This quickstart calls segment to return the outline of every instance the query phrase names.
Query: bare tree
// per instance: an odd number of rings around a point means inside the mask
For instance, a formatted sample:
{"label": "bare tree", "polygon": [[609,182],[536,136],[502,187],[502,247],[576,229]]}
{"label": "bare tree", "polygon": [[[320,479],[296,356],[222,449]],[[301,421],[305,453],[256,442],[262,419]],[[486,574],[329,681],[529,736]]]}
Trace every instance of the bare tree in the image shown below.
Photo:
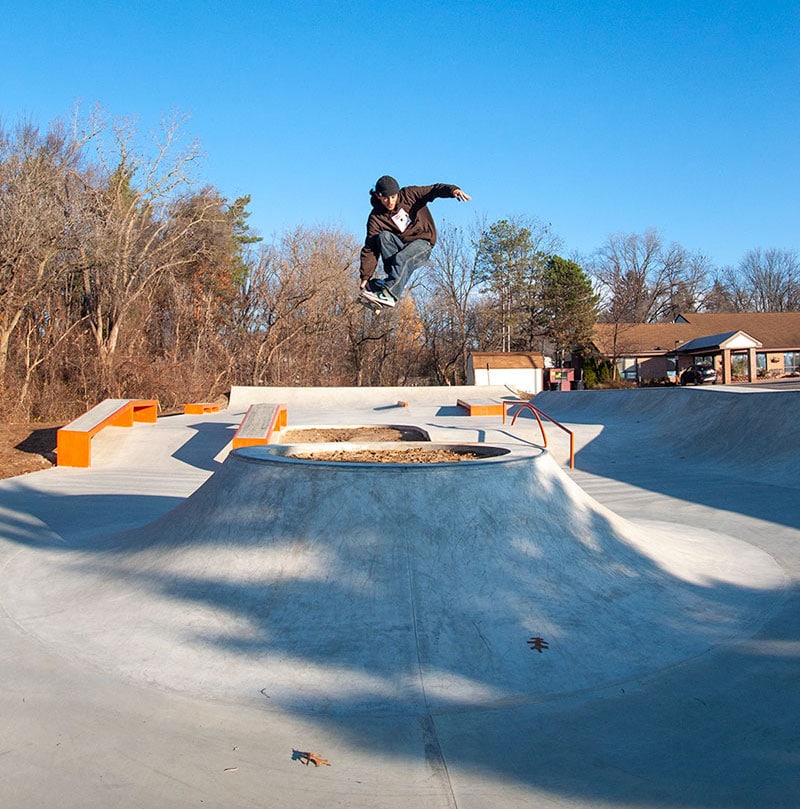
{"label": "bare tree", "polygon": [[427,347],[437,381],[449,384],[461,384],[465,377],[468,352],[477,345],[475,303],[480,282],[476,264],[475,245],[479,234],[485,230],[485,223],[477,222],[470,235],[461,229],[444,224],[440,229],[436,249],[432,255],[429,269],[424,277],[419,294],[415,296]]}
{"label": "bare tree", "polygon": [[800,260],[796,251],[776,249],[763,250],[759,248],[747,252],[735,270],[728,268],[725,278],[725,287],[736,311],[775,312],[796,311],[800,310]]}
{"label": "bare tree", "polygon": [[132,147],[132,131],[119,125],[114,132],[116,149],[113,160],[104,159],[102,172],[88,176],[83,190],[82,205],[71,209],[73,231],[80,234],[76,268],[79,279],[82,311],[90,327],[103,370],[109,373],[123,331],[148,305],[162,274],[176,272],[196,260],[198,247],[191,240],[194,230],[219,210],[214,195],[193,199],[197,204],[188,207],[186,200],[193,197],[188,169],[198,155],[196,143],[174,156],[178,143],[179,121],[167,123],[152,155],[139,154]]}
{"label": "bare tree", "polygon": [[25,312],[54,285],[65,272],[64,253],[68,246],[65,214],[69,190],[82,147],[90,134],[84,134],[82,140],[72,139],[60,123],[56,123],[46,134],[31,125],[22,125],[12,134],[0,131],[0,267],[0,382],[5,378],[9,349],[9,341]]}
{"label": "bare tree", "polygon": [[283,234],[275,243],[262,246],[243,286],[239,333],[247,348],[243,353],[244,371],[251,384],[315,384],[321,372],[338,373],[342,355],[348,351],[339,329],[341,317],[355,308],[355,291],[350,292],[354,278],[354,262],[359,250],[353,237],[336,230],[298,228]]}
{"label": "bare tree", "polygon": [[708,259],[701,254],[692,255],[677,243],[665,245],[656,229],[649,229],[643,234],[616,234],[609,236],[592,261],[590,268],[601,297],[601,318],[607,322],[655,322],[671,320],[681,311],[694,311],[702,297],[707,294],[709,265]]}
{"label": "bare tree", "polygon": [[717,313],[742,311],[735,300],[735,294],[728,285],[724,279],[726,273],[730,272],[730,268],[725,268],[721,273],[715,276],[710,289],[702,301],[702,304],[698,307],[698,311],[713,313]]}

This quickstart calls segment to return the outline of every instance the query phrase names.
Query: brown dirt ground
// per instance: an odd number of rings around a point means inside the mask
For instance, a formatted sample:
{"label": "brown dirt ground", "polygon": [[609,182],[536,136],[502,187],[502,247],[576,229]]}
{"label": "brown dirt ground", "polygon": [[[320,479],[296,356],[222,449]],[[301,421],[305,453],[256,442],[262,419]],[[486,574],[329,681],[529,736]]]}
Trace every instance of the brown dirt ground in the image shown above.
{"label": "brown dirt ground", "polygon": [[337,451],[301,453],[294,453],[292,457],[309,460],[324,461],[371,463],[385,463],[424,464],[466,461],[480,459],[476,454],[437,449],[410,448],[406,450],[395,449],[391,450],[365,449],[350,451],[345,450]]}
{"label": "brown dirt ground", "polygon": [[[48,468],[55,464],[56,434],[62,423],[0,423],[0,480]],[[281,443],[359,442],[412,441],[420,440],[419,434],[412,429],[405,429],[382,427],[359,427],[350,429],[288,430],[281,438]],[[384,450],[372,449],[355,452],[327,453],[312,453],[310,457],[317,460],[333,460],[354,462],[421,463],[451,462],[473,459],[478,456],[444,450],[414,448],[407,450]]]}
{"label": "brown dirt ground", "polygon": [[[380,463],[440,463],[479,459],[476,454],[446,450],[415,447],[406,449],[381,450],[377,448],[320,452],[295,453],[293,457],[311,460],[347,462]],[[405,429],[385,427],[359,427],[357,428],[340,428],[289,430],[279,438],[281,443],[356,442],[419,441],[421,436],[413,428]]]}
{"label": "brown dirt ground", "polygon": [[288,429],[279,435],[281,443],[354,442],[415,441],[423,440],[423,435],[414,428],[396,427],[360,427],[349,428],[324,428]]}
{"label": "brown dirt ground", "polygon": [[55,424],[37,423],[8,423],[0,425],[0,479],[8,478],[51,467],[55,464],[56,432],[62,423]]}

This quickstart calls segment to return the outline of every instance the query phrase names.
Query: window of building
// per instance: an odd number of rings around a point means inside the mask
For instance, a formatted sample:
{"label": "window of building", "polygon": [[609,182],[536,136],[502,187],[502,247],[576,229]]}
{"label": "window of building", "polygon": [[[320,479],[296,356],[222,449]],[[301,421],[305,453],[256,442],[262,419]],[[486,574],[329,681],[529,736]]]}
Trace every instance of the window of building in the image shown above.
{"label": "window of building", "polygon": [[628,358],[619,361],[618,368],[620,376],[623,380],[630,381],[638,381],[639,375],[637,359],[626,359]]}
{"label": "window of building", "polygon": [[746,379],[749,378],[748,369],[749,371],[748,353],[732,353],[731,358],[731,371],[734,378]]}

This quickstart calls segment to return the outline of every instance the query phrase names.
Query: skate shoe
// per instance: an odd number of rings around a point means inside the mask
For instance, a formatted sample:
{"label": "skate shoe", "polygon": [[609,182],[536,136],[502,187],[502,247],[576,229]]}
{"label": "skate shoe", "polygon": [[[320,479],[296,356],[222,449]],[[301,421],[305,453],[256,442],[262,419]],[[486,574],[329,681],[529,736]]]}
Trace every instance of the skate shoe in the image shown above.
{"label": "skate shoe", "polygon": [[396,300],[390,292],[384,288],[375,289],[374,291],[368,286],[361,290],[360,295],[362,297],[369,301],[379,304],[386,307],[394,307],[396,304]]}

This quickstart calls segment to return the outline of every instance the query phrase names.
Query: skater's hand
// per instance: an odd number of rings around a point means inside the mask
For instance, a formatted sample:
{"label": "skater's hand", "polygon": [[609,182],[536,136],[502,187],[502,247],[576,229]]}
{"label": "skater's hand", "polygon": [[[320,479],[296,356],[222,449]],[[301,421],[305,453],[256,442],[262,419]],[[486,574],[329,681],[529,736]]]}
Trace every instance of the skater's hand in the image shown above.
{"label": "skater's hand", "polygon": [[453,192],[453,197],[460,201],[467,201],[471,200],[471,196],[467,194],[460,188],[456,188]]}
{"label": "skater's hand", "polygon": [[364,289],[367,285],[368,284],[370,279],[361,279],[359,289]]}

